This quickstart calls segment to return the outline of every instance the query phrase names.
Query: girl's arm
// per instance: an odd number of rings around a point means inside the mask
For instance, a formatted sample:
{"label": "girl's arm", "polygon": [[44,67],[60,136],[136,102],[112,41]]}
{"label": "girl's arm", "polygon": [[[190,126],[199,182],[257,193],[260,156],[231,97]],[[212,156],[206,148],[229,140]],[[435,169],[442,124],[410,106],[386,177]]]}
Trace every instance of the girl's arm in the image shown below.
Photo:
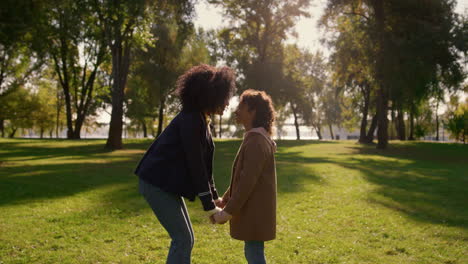
{"label": "girl's arm", "polygon": [[235,184],[233,189],[230,188],[231,195],[224,209],[230,215],[236,214],[242,207],[248,199],[257,182],[261,175],[268,153],[268,151],[264,145],[259,143],[261,135],[257,136],[252,136],[246,143],[242,163],[243,161],[241,174],[237,183]]}

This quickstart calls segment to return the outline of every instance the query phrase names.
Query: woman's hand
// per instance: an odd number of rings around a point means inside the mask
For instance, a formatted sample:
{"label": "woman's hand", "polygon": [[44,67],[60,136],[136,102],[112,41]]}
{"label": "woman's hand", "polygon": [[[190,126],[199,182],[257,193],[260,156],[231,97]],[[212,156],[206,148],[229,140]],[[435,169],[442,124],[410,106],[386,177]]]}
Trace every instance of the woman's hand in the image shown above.
{"label": "woman's hand", "polygon": [[214,219],[214,215],[217,213],[221,212],[223,210],[217,206],[215,208],[209,211],[206,211],[206,212],[211,223],[214,224],[216,223]]}
{"label": "woman's hand", "polygon": [[225,207],[226,203],[222,198],[219,198],[214,201],[216,206],[222,209]]}
{"label": "woman's hand", "polygon": [[213,217],[214,221],[218,224],[224,224],[232,218],[232,215],[231,215],[223,210],[213,215]]}

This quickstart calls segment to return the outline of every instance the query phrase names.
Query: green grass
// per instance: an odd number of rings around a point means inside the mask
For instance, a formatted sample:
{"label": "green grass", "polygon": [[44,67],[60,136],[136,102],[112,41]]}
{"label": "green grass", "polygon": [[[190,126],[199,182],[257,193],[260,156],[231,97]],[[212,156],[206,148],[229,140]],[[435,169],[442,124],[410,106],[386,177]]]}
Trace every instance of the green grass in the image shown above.
{"label": "green grass", "polygon": [[[277,157],[278,191],[278,239],[266,243],[266,253],[269,263],[285,264],[314,263],[440,263],[446,264],[468,263],[468,146],[456,144],[406,143],[392,142],[390,149],[383,151],[349,142],[279,141]],[[0,263],[164,263],[169,244],[169,238],[137,191],[137,179],[132,172],[151,140],[128,140],[124,151],[106,152],[103,148],[104,140],[65,141],[59,140],[0,139]],[[200,201],[188,204],[195,231],[196,241],[192,258],[194,264],[245,263],[242,242],[230,239],[228,225],[220,226],[209,225],[202,213]],[[215,163],[215,179],[219,190],[224,192],[229,182],[231,164],[241,141],[217,141]]]}

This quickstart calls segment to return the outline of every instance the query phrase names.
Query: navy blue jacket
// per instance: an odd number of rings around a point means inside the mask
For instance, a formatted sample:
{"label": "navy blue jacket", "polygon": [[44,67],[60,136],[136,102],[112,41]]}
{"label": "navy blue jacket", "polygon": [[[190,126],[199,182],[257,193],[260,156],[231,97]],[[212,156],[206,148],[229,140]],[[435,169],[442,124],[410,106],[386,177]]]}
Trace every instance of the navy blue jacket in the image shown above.
{"label": "navy blue jacket", "polygon": [[219,199],[215,186],[212,173],[212,168],[214,149],[214,145],[204,117],[201,112],[182,111],[175,117],[156,140],[151,145],[139,163],[134,173],[148,183],[158,187],[162,190],[182,196],[192,201],[198,196],[202,202],[204,210],[207,211],[215,208],[214,199]]}

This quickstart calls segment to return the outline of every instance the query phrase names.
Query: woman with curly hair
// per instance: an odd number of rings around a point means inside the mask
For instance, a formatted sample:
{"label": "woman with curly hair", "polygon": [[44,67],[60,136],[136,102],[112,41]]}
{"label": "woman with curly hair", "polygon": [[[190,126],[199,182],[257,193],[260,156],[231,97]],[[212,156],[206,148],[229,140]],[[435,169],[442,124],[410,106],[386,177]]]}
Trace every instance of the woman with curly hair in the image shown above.
{"label": "woman with curly hair", "polygon": [[230,186],[221,199],[220,207],[225,208],[220,212],[216,213],[213,217],[216,222],[222,224],[230,219],[230,234],[232,238],[245,241],[244,253],[249,264],[262,264],[266,263],[264,252],[264,242],[275,239],[276,232],[276,177],[275,160],[276,144],[271,138],[273,126],[276,114],[270,97],[263,91],[247,90],[242,93],[239,104],[235,113],[237,122],[243,125],[246,131],[244,138],[234,162]]}
{"label": "woman with curly hair", "polygon": [[229,67],[216,68],[208,65],[200,65],[192,68],[179,77],[176,86],[176,93],[180,98],[182,109],[149,148],[135,170],[135,174],[139,176],[139,190],[149,204],[160,223],[166,230],[172,239],[167,259],[167,264],[185,264],[191,262],[191,253],[194,243],[194,236],[192,226],[183,197],[192,201],[198,196],[208,217],[212,220],[211,216],[222,209],[216,206],[221,203],[215,187],[212,172],[212,166],[214,150],[214,145],[207,120],[208,116],[215,114],[221,115],[227,106],[235,90],[235,74]]}

